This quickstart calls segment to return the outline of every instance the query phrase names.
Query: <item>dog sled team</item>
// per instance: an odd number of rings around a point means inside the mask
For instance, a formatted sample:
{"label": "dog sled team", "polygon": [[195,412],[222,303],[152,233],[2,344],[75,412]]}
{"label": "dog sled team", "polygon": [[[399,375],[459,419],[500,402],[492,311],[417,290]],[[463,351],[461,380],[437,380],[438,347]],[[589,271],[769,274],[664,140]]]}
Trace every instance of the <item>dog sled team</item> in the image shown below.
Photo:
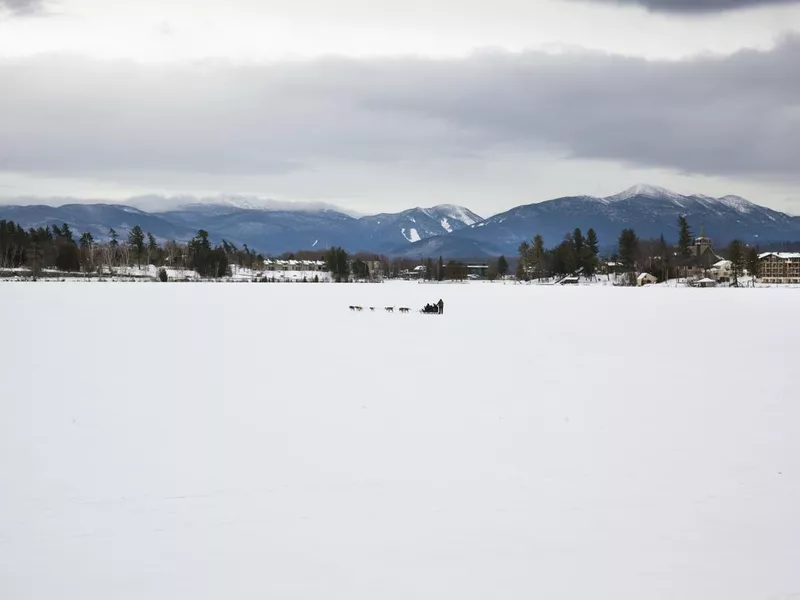
{"label": "dog sled team", "polygon": [[[360,312],[364,310],[364,307],[355,305],[348,306],[351,311]],[[404,313],[408,313],[411,309],[404,307],[400,307],[397,312]],[[394,312],[394,306],[388,306],[383,308],[387,312]],[[374,307],[368,307],[370,311],[374,311],[377,309]]]}
{"label": "dog sled team", "polygon": [[[443,300],[441,298],[437,303],[431,304],[427,304],[419,311],[424,314],[443,314],[444,304]],[[362,312],[365,307],[354,305],[348,306],[351,312]],[[409,313],[410,309],[406,307],[400,307],[397,312],[404,313]],[[383,308],[387,312],[394,313],[394,306],[387,306]],[[368,307],[370,311],[375,311],[376,307]]]}

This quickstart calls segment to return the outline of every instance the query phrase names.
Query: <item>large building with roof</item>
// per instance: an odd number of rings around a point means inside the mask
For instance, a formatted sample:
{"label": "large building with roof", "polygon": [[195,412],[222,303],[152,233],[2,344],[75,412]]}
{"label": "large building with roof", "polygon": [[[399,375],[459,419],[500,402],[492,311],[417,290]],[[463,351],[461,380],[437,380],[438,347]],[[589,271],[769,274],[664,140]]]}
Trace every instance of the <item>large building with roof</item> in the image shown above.
{"label": "large building with roof", "polygon": [[323,260],[290,260],[266,259],[264,262],[264,267],[266,271],[325,271],[327,266]]}
{"label": "large building with roof", "polygon": [[776,284],[800,283],[800,253],[788,252],[767,252],[759,255],[759,281],[763,283],[778,283]]}

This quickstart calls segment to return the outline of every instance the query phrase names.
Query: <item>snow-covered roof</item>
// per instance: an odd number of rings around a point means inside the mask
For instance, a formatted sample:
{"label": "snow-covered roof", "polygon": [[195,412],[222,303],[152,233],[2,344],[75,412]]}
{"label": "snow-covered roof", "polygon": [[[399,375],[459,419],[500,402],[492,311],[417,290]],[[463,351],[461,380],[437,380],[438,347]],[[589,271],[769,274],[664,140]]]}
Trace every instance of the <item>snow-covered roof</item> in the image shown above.
{"label": "snow-covered roof", "polygon": [[719,261],[712,266],[715,268],[720,268],[722,269],[730,267],[732,263],[731,262],[730,260],[724,260],[724,259]]}
{"label": "snow-covered roof", "polygon": [[649,273],[645,272],[642,272],[637,278],[637,280],[643,280],[648,278],[657,279],[655,276]]}
{"label": "snow-covered roof", "polygon": [[482,264],[480,265],[468,265],[467,267],[471,269],[488,269],[488,265]]}
{"label": "snow-covered roof", "polygon": [[708,277],[701,279],[697,282],[700,283],[716,283],[716,281],[710,278],[706,278]]}
{"label": "snow-covered roof", "polygon": [[785,260],[792,259],[800,259],[800,253],[792,252],[767,252],[759,254],[758,258],[762,259],[766,258],[770,256],[774,256],[777,258]]}
{"label": "snow-covered roof", "polygon": [[270,259],[265,259],[264,262],[265,265],[269,265],[273,264],[280,265],[288,265],[292,266],[299,265],[310,265],[321,266],[325,264],[324,261],[318,260],[292,260]]}

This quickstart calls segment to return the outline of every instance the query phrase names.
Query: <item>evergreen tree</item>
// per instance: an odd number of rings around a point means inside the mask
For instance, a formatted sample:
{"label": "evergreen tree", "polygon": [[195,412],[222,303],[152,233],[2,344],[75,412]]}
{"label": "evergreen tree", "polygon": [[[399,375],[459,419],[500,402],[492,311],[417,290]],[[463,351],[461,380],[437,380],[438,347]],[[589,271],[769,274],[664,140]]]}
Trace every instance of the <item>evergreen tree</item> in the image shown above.
{"label": "evergreen tree", "polygon": [[572,239],[573,245],[573,251],[575,256],[580,260],[583,256],[585,245],[585,241],[580,228],[576,228],[573,233]]}
{"label": "evergreen tree", "polygon": [[529,266],[528,261],[530,253],[530,245],[526,242],[523,241],[519,246],[518,249],[519,260],[518,273],[522,275],[521,279],[528,280],[528,268]]}
{"label": "evergreen tree", "polygon": [[[565,234],[563,241],[557,246],[555,250],[557,257],[557,261],[560,265],[559,273],[565,275],[574,275],[580,266],[579,257],[575,249],[575,242],[572,234]],[[581,239],[581,248],[582,246],[582,237]]]}
{"label": "evergreen tree", "polygon": [[334,278],[337,282],[347,281],[350,274],[350,268],[349,257],[346,251],[340,247],[329,248],[325,258],[326,267],[331,273]]}
{"label": "evergreen tree", "polygon": [[57,254],[55,263],[57,268],[62,271],[72,272],[80,270],[80,253],[78,247],[73,243],[64,241],[58,245]]}
{"label": "evergreen tree", "polygon": [[573,274],[577,268],[577,260],[575,256],[572,235],[566,233],[562,242],[551,251],[544,254],[549,257],[548,265],[551,275],[561,276]]}
{"label": "evergreen tree", "polygon": [[752,279],[754,286],[755,284],[755,280],[759,275],[760,262],[759,259],[758,250],[754,247],[749,247],[746,253],[745,261],[748,272]]}
{"label": "evergreen tree", "polygon": [[[202,276],[206,277],[213,273],[213,263],[217,257],[213,257],[211,245],[206,231],[201,229],[193,239],[188,244],[187,252],[190,266]],[[227,256],[226,258],[226,269],[227,267]]]}
{"label": "evergreen tree", "polygon": [[678,239],[678,250],[680,255],[685,258],[690,256],[693,237],[689,224],[685,216],[681,215],[678,219],[679,238]]}
{"label": "evergreen tree", "polygon": [[158,254],[159,247],[156,240],[152,233],[147,232],[147,264],[156,264],[152,262]]}
{"label": "evergreen tree", "polygon": [[599,242],[596,233],[593,228],[590,228],[587,233],[586,242],[592,256],[597,258],[599,254]]}
{"label": "evergreen tree", "polygon": [[108,234],[109,242],[107,247],[103,253],[110,269],[117,263],[119,251],[118,233],[112,228],[110,228]]}
{"label": "evergreen tree", "polygon": [[732,286],[738,286],[738,279],[741,274],[744,267],[745,258],[742,241],[738,240],[733,240],[730,244],[728,250],[728,258],[731,262],[731,266]]}
{"label": "evergreen tree", "polygon": [[[580,229],[576,228],[573,234],[573,247],[577,266],[581,271],[584,276],[588,278],[593,277],[596,269],[596,254],[594,254],[587,238],[584,238]],[[594,244],[598,243],[595,235]]]}
{"label": "evergreen tree", "polygon": [[434,275],[434,267],[432,259],[428,258],[425,264],[425,279],[429,281],[433,279]]}
{"label": "evergreen tree", "polygon": [[597,269],[599,250],[599,244],[596,233],[591,227],[588,231],[584,244],[584,250],[582,264],[584,275],[588,278],[594,277]]}
{"label": "evergreen tree", "polygon": [[502,278],[506,276],[509,270],[509,266],[507,260],[502,254],[497,261],[497,271],[498,275]]}
{"label": "evergreen tree", "polygon": [[145,236],[142,229],[138,224],[130,230],[128,237],[128,244],[133,248],[137,258],[137,265],[141,265],[141,258],[144,253],[145,243]]}
{"label": "evergreen tree", "polygon": [[355,279],[367,279],[369,276],[369,272],[368,265],[364,261],[359,258],[352,262],[352,272]]}
{"label": "evergreen tree", "polygon": [[637,252],[638,248],[638,238],[633,229],[624,229],[619,236],[618,245],[618,249],[619,259],[625,271],[631,275],[631,284],[635,277]]}
{"label": "evergreen tree", "polygon": [[203,277],[222,277],[228,274],[228,257],[223,247],[219,246],[212,249],[207,232],[203,230],[199,230],[197,235],[190,241],[187,247],[189,266],[195,270]]}
{"label": "evergreen tree", "polygon": [[85,271],[90,272],[94,270],[94,240],[93,235],[89,232],[82,232],[79,239],[81,261],[84,265]]}
{"label": "evergreen tree", "polygon": [[534,236],[532,249],[530,251],[531,258],[533,263],[533,267],[536,273],[537,278],[540,279],[545,275],[547,270],[546,259],[546,252],[542,236],[538,234]]}
{"label": "evergreen tree", "polygon": [[32,268],[34,280],[35,280],[43,265],[45,254],[45,250],[48,246],[52,247],[53,235],[51,231],[46,227],[41,227],[36,229],[32,228],[28,231],[27,236],[29,240],[29,251],[27,256]]}
{"label": "evergreen tree", "polygon": [[75,243],[72,231],[67,223],[63,223],[59,231],[54,225],[54,233],[56,232],[57,237],[61,237],[65,241],[69,243],[74,244]]}
{"label": "evergreen tree", "polygon": [[442,281],[444,276],[444,265],[443,260],[441,255],[438,260],[437,269],[437,279],[438,281]]}
{"label": "evergreen tree", "polygon": [[0,220],[0,267],[9,267],[14,268],[22,266],[26,262],[27,254],[27,250],[30,245],[30,240],[28,234],[17,224],[13,221]]}

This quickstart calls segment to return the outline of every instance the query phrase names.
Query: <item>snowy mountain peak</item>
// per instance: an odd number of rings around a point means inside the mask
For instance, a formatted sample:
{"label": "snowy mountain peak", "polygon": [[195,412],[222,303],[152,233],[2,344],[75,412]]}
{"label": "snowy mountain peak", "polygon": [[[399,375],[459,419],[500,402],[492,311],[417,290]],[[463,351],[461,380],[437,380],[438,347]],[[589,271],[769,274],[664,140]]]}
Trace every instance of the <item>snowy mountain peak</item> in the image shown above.
{"label": "snowy mountain peak", "polygon": [[645,184],[638,184],[626,190],[615,195],[600,199],[604,203],[609,204],[613,202],[625,200],[636,197],[651,199],[666,200],[679,207],[686,209],[699,203],[709,210],[718,210],[722,207],[734,210],[739,213],[746,214],[754,212],[758,206],[740,196],[728,195],[721,198],[717,198],[700,194],[685,196],[661,187]]}
{"label": "snowy mountain peak", "polygon": [[637,196],[641,196],[651,198],[664,198],[679,202],[685,198],[681,195],[662,187],[639,183],[617,194],[610,196],[604,199],[610,202],[626,200]]}
{"label": "snowy mountain peak", "polygon": [[468,227],[484,220],[483,218],[463,206],[451,204],[442,204],[429,209],[434,212],[443,219],[454,220],[462,223]]}
{"label": "snowy mountain peak", "polygon": [[741,213],[750,213],[757,207],[753,203],[741,197],[733,195],[727,195],[717,200],[717,201]]}
{"label": "snowy mountain peak", "polygon": [[398,243],[413,243],[433,237],[448,236],[479,222],[483,222],[482,218],[465,207],[451,204],[443,204],[427,208],[419,206],[397,213],[385,213],[361,217],[358,221],[370,231],[369,236],[373,239],[380,239],[387,243],[396,239]]}

